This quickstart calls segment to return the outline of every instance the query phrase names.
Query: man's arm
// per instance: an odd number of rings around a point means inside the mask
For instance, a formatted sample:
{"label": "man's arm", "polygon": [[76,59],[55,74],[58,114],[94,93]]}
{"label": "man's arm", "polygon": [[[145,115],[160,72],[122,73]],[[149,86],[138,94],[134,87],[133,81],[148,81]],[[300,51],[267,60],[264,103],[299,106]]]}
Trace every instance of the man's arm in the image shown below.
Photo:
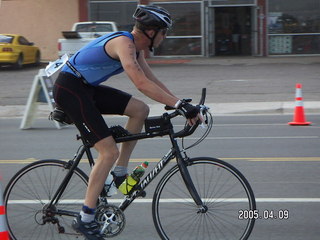
{"label": "man's arm", "polygon": [[114,58],[118,58],[121,62],[124,69],[126,73],[137,88],[137,89],[150,98],[156,101],[170,106],[174,106],[179,99],[172,94],[163,85],[163,88],[158,85],[154,80],[151,74],[147,73],[152,80],[148,78],[144,71],[147,68],[141,67],[136,57],[136,49],[134,44],[129,38],[125,37],[118,37],[106,45],[106,52]]}
{"label": "man's arm", "polygon": [[139,56],[137,60],[139,64],[143,70],[145,74],[149,79],[155,83],[166,92],[171,95],[174,96],[166,86],[160,81],[158,79],[153,73],[151,69],[146,61],[145,57],[144,56],[144,51],[140,51],[140,52]]}

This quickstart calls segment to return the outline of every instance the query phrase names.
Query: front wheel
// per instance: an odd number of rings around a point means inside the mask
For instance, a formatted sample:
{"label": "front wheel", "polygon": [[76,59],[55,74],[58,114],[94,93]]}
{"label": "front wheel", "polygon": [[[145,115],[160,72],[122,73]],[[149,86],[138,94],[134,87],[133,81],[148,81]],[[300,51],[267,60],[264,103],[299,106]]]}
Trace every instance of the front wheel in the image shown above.
{"label": "front wheel", "polygon": [[7,212],[6,214],[9,232],[12,240],[50,240],[61,239],[70,240],[81,239],[79,235],[71,228],[71,224],[74,217],[80,211],[87,186],[88,178],[84,172],[77,168],[75,169],[69,182],[59,199],[54,205],[48,208],[48,204],[60,186],[70,167],[66,162],[58,160],[41,160],[28,165],[15,174],[6,187],[4,194],[4,202]]}
{"label": "front wheel", "polygon": [[248,182],[242,174],[235,168],[231,165],[221,160],[212,158],[203,157],[201,158],[194,158],[187,160],[187,168],[196,189],[202,200],[204,206],[201,208],[195,204],[182,179],[181,174],[177,165],[172,168],[163,176],[158,185],[154,194],[152,210],[154,223],[158,233],[162,239],[168,239],[172,240],[179,239],[190,240],[199,239],[204,240],[208,239],[213,240],[220,240],[224,239],[233,240],[247,240],[254,226],[255,217],[249,217],[242,220],[239,211],[244,211],[253,212],[256,208],[255,198],[252,190]]}

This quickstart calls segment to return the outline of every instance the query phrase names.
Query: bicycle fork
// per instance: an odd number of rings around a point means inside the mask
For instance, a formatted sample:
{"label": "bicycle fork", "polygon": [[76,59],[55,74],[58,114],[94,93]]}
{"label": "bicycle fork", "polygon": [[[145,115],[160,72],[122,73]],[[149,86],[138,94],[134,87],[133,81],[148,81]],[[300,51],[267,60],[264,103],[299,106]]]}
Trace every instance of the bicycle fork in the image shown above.
{"label": "bicycle fork", "polygon": [[188,158],[186,154],[185,153],[185,157],[183,157],[177,142],[177,140],[171,137],[171,141],[173,146],[174,146],[177,163],[179,169],[184,183],[186,186],[191,196],[195,203],[198,207],[199,208],[197,213],[203,213],[207,212],[208,208],[207,207],[203,202],[198,192],[195,187],[187,167],[188,164],[186,160]]}

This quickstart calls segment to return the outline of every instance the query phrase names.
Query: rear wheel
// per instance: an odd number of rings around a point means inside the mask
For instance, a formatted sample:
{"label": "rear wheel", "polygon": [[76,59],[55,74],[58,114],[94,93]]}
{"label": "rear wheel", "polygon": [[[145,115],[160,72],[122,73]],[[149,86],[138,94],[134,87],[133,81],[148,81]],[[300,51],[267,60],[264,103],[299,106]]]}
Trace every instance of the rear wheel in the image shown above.
{"label": "rear wheel", "polygon": [[41,59],[41,55],[39,51],[37,51],[35,57],[35,63],[33,63],[37,66],[40,65]]}
{"label": "rear wheel", "polygon": [[49,208],[48,204],[60,186],[69,169],[67,162],[56,160],[42,160],[28,165],[19,171],[10,181],[5,189],[4,198],[4,202],[7,212],[6,216],[10,235],[13,240],[41,240],[45,239],[50,240],[59,239],[74,240],[82,237],[72,229],[71,224],[73,219],[79,212],[82,206],[85,193],[87,187],[88,177],[82,170],[76,168],[65,190],[59,199],[59,201]]}
{"label": "rear wheel", "polygon": [[21,69],[23,67],[23,63],[24,59],[23,54],[21,53],[18,58],[16,62],[13,67],[16,69]]}
{"label": "rear wheel", "polygon": [[256,207],[255,198],[252,190],[248,182],[238,170],[229,164],[218,159],[202,157],[198,158],[189,159],[187,163],[187,167],[194,185],[205,206],[197,206],[192,198],[183,181],[178,166],[175,166],[165,174],[159,183],[154,194],[152,210],[154,223],[159,235],[163,239],[177,239],[192,240],[196,239],[207,240],[219,240],[226,239],[231,240],[248,239],[254,225],[254,218],[240,219],[239,210],[255,211]]}

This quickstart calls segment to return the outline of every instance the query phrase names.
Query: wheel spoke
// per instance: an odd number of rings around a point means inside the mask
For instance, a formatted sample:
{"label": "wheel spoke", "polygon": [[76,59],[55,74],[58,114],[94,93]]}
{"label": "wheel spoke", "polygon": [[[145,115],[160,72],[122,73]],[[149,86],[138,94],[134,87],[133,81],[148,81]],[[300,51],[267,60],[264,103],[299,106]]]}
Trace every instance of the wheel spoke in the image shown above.
{"label": "wheel spoke", "polygon": [[186,187],[183,182],[181,175],[177,166],[172,168],[161,180],[155,192],[153,207],[153,212],[154,222],[158,232],[162,239],[232,239],[236,240],[243,239],[247,239],[251,232],[254,224],[254,220],[238,220],[238,210],[243,209],[251,210],[255,209],[255,202],[253,193],[250,186],[247,181],[240,172],[229,164],[217,159],[209,158],[200,158],[198,159],[191,159],[188,168],[191,178],[203,202],[208,209],[203,213],[199,213],[199,209],[193,201]]}
{"label": "wheel spoke", "polygon": [[81,209],[85,192],[87,185],[87,176],[81,170],[76,169],[57,205],[48,210],[47,205],[52,198],[62,182],[68,171],[64,167],[65,162],[57,160],[48,160],[33,163],[20,170],[12,179],[7,186],[4,199],[7,211],[7,218],[9,230],[12,239],[36,240],[45,239],[49,240],[64,239],[71,240],[79,239],[80,235],[73,231],[71,225],[73,217],[60,214],[56,214],[58,210],[68,211],[76,213]]}

